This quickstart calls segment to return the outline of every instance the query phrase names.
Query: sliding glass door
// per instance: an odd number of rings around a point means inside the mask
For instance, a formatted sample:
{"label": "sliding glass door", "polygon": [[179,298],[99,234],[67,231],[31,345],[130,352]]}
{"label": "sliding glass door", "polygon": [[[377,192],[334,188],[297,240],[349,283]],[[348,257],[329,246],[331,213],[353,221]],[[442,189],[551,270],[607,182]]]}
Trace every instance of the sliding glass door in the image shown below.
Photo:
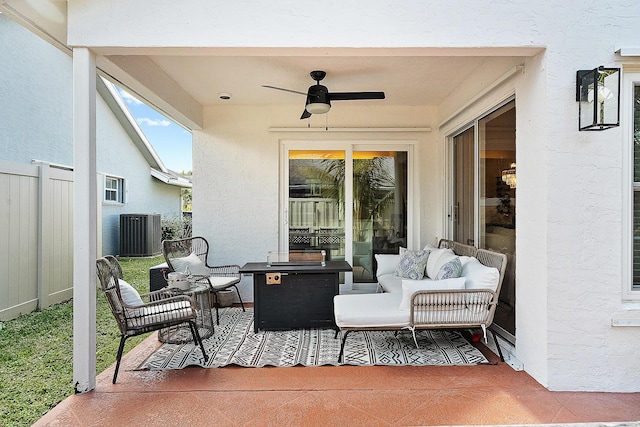
{"label": "sliding glass door", "polygon": [[399,254],[399,247],[407,247],[407,151],[354,151],[353,156],[353,252],[354,282],[375,282],[375,254]]}
{"label": "sliding glass door", "polygon": [[284,150],[287,160],[287,167],[284,172],[287,185],[283,231],[287,234],[281,240],[289,251],[310,251],[325,250],[327,259],[334,260],[346,259],[353,267],[353,274],[348,280],[357,283],[375,283],[375,253],[398,253],[401,246],[406,247],[408,238],[409,174],[409,149],[382,150],[378,147],[347,145],[344,150],[321,149],[317,150],[288,148]]}
{"label": "sliding glass door", "polygon": [[495,323],[515,342],[515,295],[516,187],[516,143],[515,134],[516,112],[515,101],[510,101],[473,122],[469,127],[453,136],[452,141],[452,179],[451,234],[455,240],[482,248],[490,249],[507,254],[508,261],[495,318]]}
{"label": "sliding glass door", "polygon": [[308,251],[325,250],[327,259],[345,259],[345,253],[345,152],[337,150],[316,151],[312,150],[290,150],[288,156],[288,182],[288,251]]}

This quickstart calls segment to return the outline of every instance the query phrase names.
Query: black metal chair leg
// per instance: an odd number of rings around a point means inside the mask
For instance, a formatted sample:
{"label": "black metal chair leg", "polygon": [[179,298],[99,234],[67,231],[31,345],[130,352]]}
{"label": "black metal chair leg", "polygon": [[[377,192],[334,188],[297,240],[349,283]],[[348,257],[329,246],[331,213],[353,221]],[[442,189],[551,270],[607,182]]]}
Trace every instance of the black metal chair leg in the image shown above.
{"label": "black metal chair leg", "polygon": [[503,355],[502,351],[497,339],[496,333],[491,329],[489,329],[491,332],[493,336],[495,344],[497,348],[500,358],[500,359],[503,363],[505,361]]}
{"label": "black metal chair leg", "polygon": [[220,308],[219,301],[219,296],[218,291],[214,291],[215,298],[216,320],[216,324],[219,325],[219,306]]}
{"label": "black metal chair leg", "polygon": [[208,362],[208,357],[205,351],[201,337],[197,326],[193,321],[189,321],[189,325],[191,330],[194,341],[200,346],[204,359],[205,363]]}
{"label": "black metal chair leg", "polygon": [[235,289],[239,299],[240,303],[242,307],[244,313],[246,311],[240,294],[239,290],[236,285],[233,285],[233,286]]}
{"label": "black metal chair leg", "polygon": [[344,334],[342,340],[340,351],[338,358],[338,362],[340,363],[344,363],[344,348],[347,336],[352,331],[350,330],[346,330]]}
{"label": "black metal chair leg", "polygon": [[115,384],[119,370],[120,365],[123,351],[125,342],[127,337],[123,335],[122,334],[117,354],[117,358],[116,359],[117,361],[114,374],[112,381],[112,384]]}
{"label": "black metal chair leg", "polygon": [[338,328],[336,328],[335,335],[334,334],[334,339],[337,339],[338,335],[340,331],[340,329]]}

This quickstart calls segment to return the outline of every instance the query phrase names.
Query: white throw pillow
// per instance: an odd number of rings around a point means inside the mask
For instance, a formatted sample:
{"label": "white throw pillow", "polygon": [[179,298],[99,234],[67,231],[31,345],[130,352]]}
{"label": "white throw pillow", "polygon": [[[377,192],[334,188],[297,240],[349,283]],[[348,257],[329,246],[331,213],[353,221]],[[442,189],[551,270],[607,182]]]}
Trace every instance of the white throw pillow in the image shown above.
{"label": "white throw pillow", "polygon": [[466,280],[465,289],[489,289],[495,292],[497,288],[500,276],[498,269],[492,267],[488,267],[482,264],[475,258],[470,258],[464,265],[462,269],[462,275]]}
{"label": "white throw pillow", "polygon": [[136,289],[132,287],[129,283],[121,279],[118,279],[120,291],[121,296],[124,303],[131,306],[136,306],[143,305],[144,303]]}
{"label": "white throw pillow", "polygon": [[422,280],[418,281],[412,280],[402,280],[402,291],[403,293],[402,300],[399,307],[400,310],[410,310],[412,296],[416,292],[424,290],[460,290],[465,289],[465,278],[461,277],[459,278],[455,278],[436,281],[434,280]]}
{"label": "white throw pillow", "polygon": [[375,258],[377,263],[377,269],[376,276],[381,276],[387,274],[393,274],[397,265],[398,265],[401,257],[399,254],[375,254]]}
{"label": "white throw pillow", "polygon": [[202,275],[209,276],[209,270],[206,266],[201,260],[195,253],[191,253],[189,256],[185,257],[172,259],[171,263],[175,271],[178,272],[186,273],[187,267],[190,274],[197,275]]}
{"label": "white throw pillow", "polygon": [[426,273],[429,278],[435,279],[437,274],[442,266],[457,256],[455,254],[451,249],[445,248],[432,250],[427,261],[426,269]]}

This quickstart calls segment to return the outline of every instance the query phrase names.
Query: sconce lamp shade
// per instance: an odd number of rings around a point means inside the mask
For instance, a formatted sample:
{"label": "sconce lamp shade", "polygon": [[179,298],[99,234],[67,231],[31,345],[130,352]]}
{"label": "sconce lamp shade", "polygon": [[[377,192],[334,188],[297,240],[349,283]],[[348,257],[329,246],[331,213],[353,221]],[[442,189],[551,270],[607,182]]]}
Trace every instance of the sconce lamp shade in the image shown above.
{"label": "sconce lamp shade", "polygon": [[576,99],[579,103],[579,131],[592,131],[608,129],[620,125],[620,68],[605,68],[601,66],[592,70],[581,70],[577,71],[576,92]]}

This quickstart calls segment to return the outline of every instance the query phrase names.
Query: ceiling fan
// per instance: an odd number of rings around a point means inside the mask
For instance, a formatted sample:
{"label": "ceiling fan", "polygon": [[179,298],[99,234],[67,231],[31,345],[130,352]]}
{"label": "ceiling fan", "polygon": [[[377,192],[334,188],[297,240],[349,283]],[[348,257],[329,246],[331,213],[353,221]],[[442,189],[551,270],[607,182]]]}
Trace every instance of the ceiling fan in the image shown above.
{"label": "ceiling fan", "polygon": [[331,101],[346,100],[370,100],[385,99],[385,92],[338,92],[330,93],[326,86],[321,85],[320,81],[324,79],[326,75],[326,71],[311,71],[310,76],[317,84],[310,86],[307,93],[299,91],[288,89],[267,85],[261,85],[264,87],[293,93],[306,95],[305,109],[299,119],[304,119],[308,118],[313,114],[323,114],[328,112],[331,107]]}

